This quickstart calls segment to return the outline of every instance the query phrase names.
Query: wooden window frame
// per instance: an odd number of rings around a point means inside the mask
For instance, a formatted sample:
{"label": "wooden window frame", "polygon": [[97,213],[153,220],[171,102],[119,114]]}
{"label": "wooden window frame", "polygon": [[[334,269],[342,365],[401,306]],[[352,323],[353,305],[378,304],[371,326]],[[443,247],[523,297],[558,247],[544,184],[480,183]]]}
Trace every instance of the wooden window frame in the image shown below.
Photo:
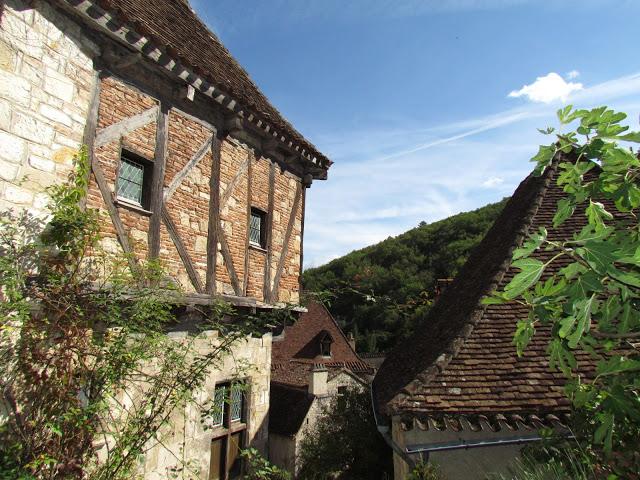
{"label": "wooden window frame", "polygon": [[[249,237],[249,245],[252,247],[264,250],[266,250],[266,243],[267,238],[266,231],[268,223],[268,216],[267,212],[255,207],[251,207],[251,217],[249,223],[249,229],[248,233]],[[251,236],[251,221],[254,216],[258,217],[260,220],[260,238],[259,243],[252,241]]]}
{"label": "wooden window frame", "polygon": [[[114,201],[118,204],[132,209],[141,211],[141,213],[151,213],[149,209],[150,207],[154,162],[130,150],[121,147],[117,165],[114,189]],[[118,182],[120,181],[121,169],[123,158],[127,161],[140,164],[143,168],[142,201],[138,203],[130,199],[118,195]]]}
{"label": "wooden window frame", "polygon": [[[247,391],[244,382],[226,382],[216,383],[213,394],[215,399],[216,391],[221,387],[225,388],[225,398],[223,404],[222,424],[212,428],[211,446],[215,441],[222,441],[222,453],[220,457],[221,464],[219,467],[222,473],[221,480],[231,480],[243,478],[245,467],[243,462],[240,462],[239,471],[232,477],[228,463],[231,451],[232,436],[240,434],[239,450],[246,448],[247,444],[247,436],[248,424],[246,420],[248,413]],[[239,420],[231,420],[231,393],[234,385],[243,385],[241,412],[241,416]],[[212,464],[213,458],[210,458],[210,464],[209,479],[212,479]]]}
{"label": "wooden window frame", "polygon": [[[325,358],[331,358],[332,356],[332,349],[333,339],[331,335],[327,332],[325,332],[323,336],[320,338],[319,343],[319,347],[321,356]],[[325,350],[324,346],[328,343],[328,354],[325,354]]]}

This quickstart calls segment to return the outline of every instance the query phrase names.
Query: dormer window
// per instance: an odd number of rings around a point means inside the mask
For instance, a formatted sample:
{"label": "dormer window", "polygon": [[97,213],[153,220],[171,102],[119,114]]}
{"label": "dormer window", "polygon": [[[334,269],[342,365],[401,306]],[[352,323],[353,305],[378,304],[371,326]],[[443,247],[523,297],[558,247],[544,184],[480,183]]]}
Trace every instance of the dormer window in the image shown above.
{"label": "dormer window", "polygon": [[331,357],[331,348],[332,340],[331,336],[327,333],[325,333],[320,339],[320,354],[324,357]]}

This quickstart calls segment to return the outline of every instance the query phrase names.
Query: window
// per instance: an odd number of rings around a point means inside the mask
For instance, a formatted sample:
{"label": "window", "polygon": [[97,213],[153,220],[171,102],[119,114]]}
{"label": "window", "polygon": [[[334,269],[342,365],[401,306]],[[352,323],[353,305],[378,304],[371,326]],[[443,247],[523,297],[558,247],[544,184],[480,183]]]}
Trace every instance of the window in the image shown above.
{"label": "window", "polygon": [[250,244],[262,248],[266,248],[266,213],[256,208],[252,208],[250,221],[249,238]]}
{"label": "window", "polygon": [[326,333],[321,337],[320,342],[320,354],[325,357],[330,357],[331,355],[331,348],[332,340],[331,336],[327,333]]}
{"label": "window", "polygon": [[245,385],[238,383],[224,383],[216,386],[213,395],[213,411],[211,416],[214,433],[214,437],[211,442],[211,450],[209,480],[228,480],[241,478],[242,470],[242,463],[239,455],[241,450],[244,446],[246,426],[245,420],[244,395]]}
{"label": "window", "polygon": [[116,185],[116,192],[117,198],[136,205],[146,209],[149,207],[149,194],[153,163],[131,152],[122,150]]}

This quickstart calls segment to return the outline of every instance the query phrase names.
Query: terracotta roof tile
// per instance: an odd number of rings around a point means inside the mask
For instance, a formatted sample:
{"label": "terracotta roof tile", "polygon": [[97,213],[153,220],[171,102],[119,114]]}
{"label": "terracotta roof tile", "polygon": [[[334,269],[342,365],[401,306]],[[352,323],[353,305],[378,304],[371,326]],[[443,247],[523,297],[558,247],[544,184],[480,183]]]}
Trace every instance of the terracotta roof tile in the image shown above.
{"label": "terracotta roof tile", "polygon": [[[180,62],[205,78],[212,84],[231,95],[243,108],[247,113],[251,112],[277,129],[279,135],[284,135],[295,141],[320,160],[327,169],[332,163],[297,131],[268,100],[246,72],[219,40],[198,17],[185,0],[99,0],[100,6],[131,26],[140,34],[149,37],[172,57],[176,57]],[[72,3],[76,0],[65,0]]]}
{"label": "terracotta roof tile", "polygon": [[[536,232],[541,225],[547,228],[551,239],[569,239],[587,223],[584,214],[578,211],[571,219],[557,229],[550,228],[558,200],[564,196],[557,184],[557,171],[550,167],[542,178],[530,176],[520,185],[484,239],[473,252],[453,283],[444,293],[412,338],[400,345],[387,357],[374,380],[374,387],[378,408],[386,414],[426,412],[430,415],[447,414],[548,413],[568,412],[570,404],[563,392],[565,379],[561,373],[549,370],[546,350],[550,336],[550,326],[541,326],[521,358],[516,355],[513,339],[517,321],[527,317],[527,310],[515,303],[482,307],[480,299],[497,285],[504,286],[518,271],[510,267],[512,248],[519,243],[526,228]],[[594,360],[582,351],[575,354],[583,372],[588,375],[594,369]],[[546,275],[564,266],[565,262],[557,262]],[[535,252],[538,259],[548,258],[549,252]],[[457,349],[451,346],[457,342]]]}

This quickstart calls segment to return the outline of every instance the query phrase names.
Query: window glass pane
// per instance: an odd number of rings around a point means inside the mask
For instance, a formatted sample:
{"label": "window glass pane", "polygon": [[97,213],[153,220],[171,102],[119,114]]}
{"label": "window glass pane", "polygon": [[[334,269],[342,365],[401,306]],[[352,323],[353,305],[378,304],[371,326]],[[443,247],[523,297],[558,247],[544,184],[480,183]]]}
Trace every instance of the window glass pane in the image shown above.
{"label": "window glass pane", "polygon": [[127,199],[139,204],[142,204],[143,181],[144,175],[144,166],[138,163],[125,158],[121,158],[120,166],[116,190],[117,190],[117,196],[123,198]]}
{"label": "window glass pane", "polygon": [[242,416],[242,408],[243,392],[239,386],[232,386],[231,391],[230,416],[232,422],[236,421],[240,421]]}
{"label": "window glass pane", "polygon": [[212,413],[212,426],[219,426],[223,425],[224,420],[225,402],[225,398],[226,386],[217,386],[215,389],[213,404],[214,402],[214,410]]}
{"label": "window glass pane", "polygon": [[251,213],[250,230],[250,242],[256,245],[261,245],[261,225],[262,217],[259,213],[253,212]]}

